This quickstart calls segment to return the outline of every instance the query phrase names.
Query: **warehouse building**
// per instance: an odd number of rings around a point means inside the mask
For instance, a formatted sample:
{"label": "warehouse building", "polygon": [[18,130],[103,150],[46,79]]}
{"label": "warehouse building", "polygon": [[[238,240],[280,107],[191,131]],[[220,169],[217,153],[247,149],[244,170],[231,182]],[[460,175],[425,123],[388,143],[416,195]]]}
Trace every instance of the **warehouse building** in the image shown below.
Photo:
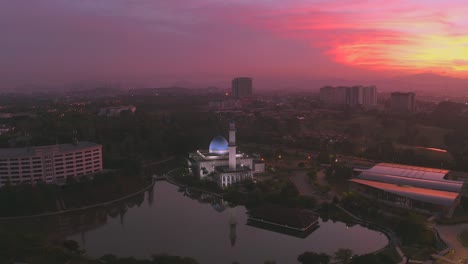
{"label": "warehouse building", "polygon": [[455,209],[459,204],[463,185],[462,181],[447,180],[449,172],[448,170],[420,167],[396,164],[380,163],[369,169],[364,170],[356,177],[350,180],[350,189],[368,198],[377,200],[386,204],[430,214],[438,214],[447,217],[451,217]]}

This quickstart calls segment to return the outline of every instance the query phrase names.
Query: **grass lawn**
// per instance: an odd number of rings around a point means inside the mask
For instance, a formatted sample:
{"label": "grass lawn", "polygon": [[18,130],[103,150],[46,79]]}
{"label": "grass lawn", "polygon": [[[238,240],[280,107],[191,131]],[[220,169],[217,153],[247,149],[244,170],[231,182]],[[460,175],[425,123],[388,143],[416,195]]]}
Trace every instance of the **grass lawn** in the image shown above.
{"label": "grass lawn", "polygon": [[459,236],[459,238],[460,242],[464,245],[463,246],[468,248],[468,229],[463,231],[462,231]]}

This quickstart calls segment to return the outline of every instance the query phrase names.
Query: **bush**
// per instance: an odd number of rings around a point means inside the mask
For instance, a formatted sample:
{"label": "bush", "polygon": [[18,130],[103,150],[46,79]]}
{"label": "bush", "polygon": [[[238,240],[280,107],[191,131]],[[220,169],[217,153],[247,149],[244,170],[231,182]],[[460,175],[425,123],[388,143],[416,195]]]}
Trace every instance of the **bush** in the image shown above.
{"label": "bush", "polygon": [[323,253],[307,252],[302,253],[304,254],[299,255],[297,260],[302,264],[327,264],[330,262],[331,258],[329,255]]}

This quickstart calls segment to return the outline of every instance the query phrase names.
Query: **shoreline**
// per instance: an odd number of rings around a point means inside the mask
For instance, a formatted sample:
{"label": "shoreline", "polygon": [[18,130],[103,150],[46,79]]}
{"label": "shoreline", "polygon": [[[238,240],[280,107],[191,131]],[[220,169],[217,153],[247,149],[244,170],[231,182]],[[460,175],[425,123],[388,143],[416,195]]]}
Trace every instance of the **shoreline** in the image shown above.
{"label": "shoreline", "polygon": [[79,211],[86,210],[99,207],[104,206],[125,200],[134,196],[142,193],[153,187],[155,183],[155,179],[152,179],[152,181],[149,185],[138,191],[120,198],[105,202],[78,208],[76,208],[65,210],[58,211],[39,214],[23,216],[22,216],[0,217],[0,221],[9,220],[18,220],[32,218],[40,217],[44,217],[63,214]]}
{"label": "shoreline", "polygon": [[186,185],[179,183],[173,179],[170,175],[171,173],[180,168],[175,168],[166,173],[167,176],[165,178],[166,181],[171,184],[176,186],[185,188],[201,192],[219,198],[223,199],[224,197],[224,195],[222,194],[210,192],[209,191],[194,187]]}
{"label": "shoreline", "polygon": [[[397,240],[394,232],[384,227],[378,225],[369,221],[356,217],[340,206],[336,206],[341,210],[352,217],[354,223],[375,231],[379,232],[385,236],[388,241],[387,245],[382,248],[366,254],[366,255],[371,254],[377,254],[382,251],[390,247],[396,250],[401,259],[401,264],[405,260],[404,255],[399,248]],[[223,199],[223,195],[219,194],[212,193],[208,191],[178,183],[177,183],[169,174],[177,169],[173,169],[167,173],[165,180],[169,183],[176,186],[191,189],[197,191],[217,197]],[[259,222],[269,223],[265,221],[260,221],[252,219],[253,220]],[[282,227],[287,227],[276,223],[277,226]]]}

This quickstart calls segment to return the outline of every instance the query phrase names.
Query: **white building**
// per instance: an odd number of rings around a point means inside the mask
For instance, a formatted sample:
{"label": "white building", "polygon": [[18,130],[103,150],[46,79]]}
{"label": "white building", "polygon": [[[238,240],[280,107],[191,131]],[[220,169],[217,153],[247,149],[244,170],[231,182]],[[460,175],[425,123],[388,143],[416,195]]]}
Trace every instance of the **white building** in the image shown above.
{"label": "white building", "polygon": [[348,105],[352,107],[358,106],[371,107],[376,106],[377,102],[377,90],[376,86],[351,86],[353,87],[341,86],[335,87],[329,86],[320,88],[320,100],[328,105]]}
{"label": "white building", "polygon": [[13,148],[0,149],[0,187],[4,185],[8,182],[12,184],[45,182],[55,184],[65,184],[67,177],[76,177],[96,173],[103,170],[102,155],[102,146],[95,143],[82,141],[75,144],[65,144],[35,147]]}
{"label": "white building", "polygon": [[193,174],[201,179],[210,179],[214,180],[222,187],[226,187],[232,184],[244,181],[244,180],[253,178],[254,173],[264,172],[264,164],[260,162],[255,162],[254,158],[242,153],[237,153],[236,136],[236,130],[234,122],[231,122],[229,128],[229,143],[223,136],[217,136],[211,141],[208,152],[199,150],[193,153],[189,153],[189,166],[191,169]]}

